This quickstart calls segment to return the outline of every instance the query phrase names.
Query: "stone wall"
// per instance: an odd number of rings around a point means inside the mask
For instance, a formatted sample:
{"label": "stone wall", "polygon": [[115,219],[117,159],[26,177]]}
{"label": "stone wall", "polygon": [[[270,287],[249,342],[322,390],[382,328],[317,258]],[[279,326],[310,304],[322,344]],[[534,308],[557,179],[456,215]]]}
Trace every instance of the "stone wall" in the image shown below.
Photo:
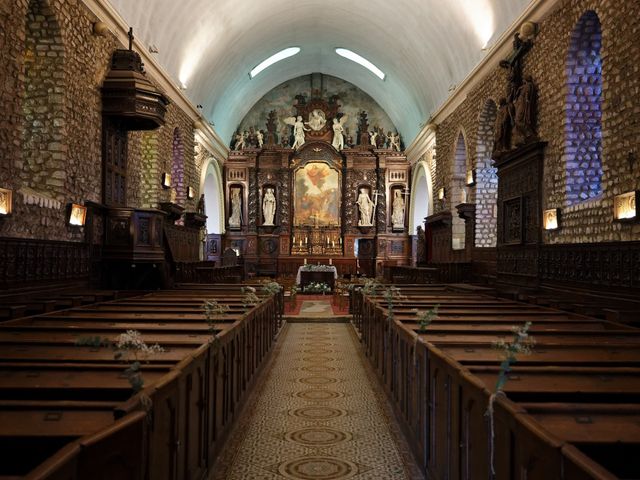
{"label": "stone wall", "polygon": [[[112,51],[121,47],[112,35],[101,37],[93,34],[93,23],[98,20],[79,0],[14,0],[0,3],[0,97],[0,186],[14,190],[14,215],[0,220],[0,236],[65,240],[83,240],[82,232],[66,226],[66,210],[69,202],[102,201],[101,116],[101,86],[108,69]],[[141,131],[129,134],[128,201],[132,207],[155,206],[159,200],[169,200],[169,192],[158,190],[160,165],[170,167],[174,128],[180,128],[185,155],[185,177],[196,193],[194,200],[186,201],[187,209],[193,210],[197,201],[199,177],[193,154],[193,123],[185,113],[170,104],[165,126],[156,133],[158,140],[152,155]]]}
{"label": "stone wall", "polygon": [[[640,13],[640,3],[614,0],[560,0],[555,10],[542,21],[533,48],[524,59],[524,75],[531,75],[538,88],[538,134],[546,143],[543,203],[544,208],[562,208],[561,229],[543,233],[545,243],[572,243],[635,240],[640,239],[640,226],[613,222],[613,197],[617,194],[640,188],[640,163],[636,159],[640,153],[638,126],[640,119],[640,44],[634,34],[637,30],[634,25]],[[487,110],[487,101],[495,103],[506,94],[507,70],[496,67],[487,77],[482,79],[461,104],[444,120],[438,123],[436,138],[438,157],[433,190],[435,211],[451,210],[460,199],[448,197],[444,202],[437,201],[437,191],[444,186],[450,192],[455,182],[452,165],[458,132],[464,130],[467,152],[476,167],[476,185],[469,189],[468,201],[476,204],[478,219],[476,227],[476,246],[495,246],[495,199],[496,181],[491,161],[487,154],[491,149],[493,131],[489,132],[495,113]],[[588,135],[569,122],[571,118],[589,119],[599,115],[593,101],[599,90],[592,66],[573,62],[569,51],[575,43],[575,27],[589,9],[596,13],[601,27],[602,92],[601,109],[602,134],[600,158],[602,165],[601,193],[592,195],[588,188],[586,196],[574,195],[568,185],[567,171],[574,176],[575,184],[594,184],[593,178],[597,173],[597,164],[591,160],[596,141],[584,148],[582,160],[574,161],[574,152],[581,150],[576,141]],[[587,45],[581,44],[586,53],[580,55],[590,55],[599,44],[593,35]],[[583,85],[568,85],[577,75],[582,77]],[[577,163],[583,173],[572,172]],[[592,22],[582,28],[595,28]]]}

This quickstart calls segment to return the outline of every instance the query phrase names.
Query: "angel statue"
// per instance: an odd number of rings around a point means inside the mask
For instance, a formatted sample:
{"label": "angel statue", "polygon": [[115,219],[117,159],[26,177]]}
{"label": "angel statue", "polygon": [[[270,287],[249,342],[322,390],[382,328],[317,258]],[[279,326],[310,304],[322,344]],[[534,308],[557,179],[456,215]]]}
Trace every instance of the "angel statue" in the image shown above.
{"label": "angel statue", "polygon": [[344,126],[346,122],[347,115],[343,115],[340,119],[336,118],[333,119],[333,126],[332,126],[334,134],[332,144],[334,148],[339,151],[344,149]]}
{"label": "angel statue", "polygon": [[377,140],[378,132],[375,130],[369,132],[370,136],[370,144],[375,148],[377,148]]}
{"label": "angel statue", "polygon": [[256,134],[257,145],[258,143],[258,148],[263,148],[264,140],[264,135],[262,131],[263,130],[257,130],[255,136]]}
{"label": "angel statue", "polygon": [[305,127],[303,120],[301,115],[296,117],[288,117],[284,119],[284,123],[294,126],[294,144],[292,145],[292,149],[296,149],[301,147],[305,142],[305,131],[309,131],[310,129]]}
{"label": "angel statue", "polygon": [[389,138],[389,148],[392,150],[400,151],[401,150],[400,145],[400,135],[396,133],[392,133]]}
{"label": "angel statue", "polygon": [[234,150],[239,150],[244,149],[245,145],[245,134],[242,132],[238,132],[240,133],[236,134],[236,139],[235,143]]}

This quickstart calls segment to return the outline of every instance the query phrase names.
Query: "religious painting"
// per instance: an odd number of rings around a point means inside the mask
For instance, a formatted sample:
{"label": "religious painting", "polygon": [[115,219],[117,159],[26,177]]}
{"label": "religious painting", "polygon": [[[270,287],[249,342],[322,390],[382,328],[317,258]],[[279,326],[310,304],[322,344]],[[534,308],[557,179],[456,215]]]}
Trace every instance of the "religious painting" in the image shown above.
{"label": "religious painting", "polygon": [[294,225],[340,225],[340,175],[337,170],[322,162],[309,162],[303,167],[296,170],[294,180]]}

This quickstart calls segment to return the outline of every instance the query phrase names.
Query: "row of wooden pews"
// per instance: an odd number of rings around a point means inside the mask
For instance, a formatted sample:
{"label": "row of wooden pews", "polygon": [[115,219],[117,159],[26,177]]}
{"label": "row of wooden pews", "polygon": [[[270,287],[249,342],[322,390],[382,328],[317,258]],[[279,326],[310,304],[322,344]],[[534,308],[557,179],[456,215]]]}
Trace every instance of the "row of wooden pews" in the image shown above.
{"label": "row of wooden pews", "polygon": [[[567,312],[490,296],[467,287],[464,291],[445,285],[401,285],[400,297],[392,301],[390,320],[388,300],[380,293],[366,295],[356,291],[353,296],[354,324],[359,332],[367,355],[381,380],[420,462],[429,479],[500,479],[509,480],[542,479],[582,480],[591,479],[640,479],[640,345],[640,330],[629,326]],[[530,333],[536,341],[532,353],[518,359],[504,387],[504,395],[496,395],[492,417],[487,412],[500,369],[500,357],[492,344],[500,339],[511,340],[512,328],[528,321],[532,322]],[[420,334],[414,309],[428,310],[439,304],[438,317]],[[491,473],[492,455],[496,475]]]}
{"label": "row of wooden pews", "polygon": [[[204,479],[210,470],[224,440],[273,345],[281,324],[281,297],[256,292],[261,302],[253,306],[246,304],[241,285],[189,286],[4,322],[0,327],[0,432],[0,479]],[[144,387],[135,395],[124,371],[133,361],[116,360],[112,347],[79,341],[79,339],[114,339],[127,330],[139,331],[147,345],[159,344],[164,351],[151,354],[140,363]],[[206,321],[202,307],[204,300],[214,300],[229,306],[228,311],[215,317],[211,325]]]}

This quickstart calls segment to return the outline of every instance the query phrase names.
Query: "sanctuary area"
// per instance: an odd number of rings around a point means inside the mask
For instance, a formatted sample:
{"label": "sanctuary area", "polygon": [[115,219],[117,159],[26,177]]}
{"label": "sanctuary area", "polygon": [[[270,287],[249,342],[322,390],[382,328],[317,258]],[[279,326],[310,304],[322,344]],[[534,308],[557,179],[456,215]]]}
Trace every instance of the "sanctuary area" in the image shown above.
{"label": "sanctuary area", "polygon": [[638,0],[305,0],[188,0],[0,0],[0,410],[0,480],[179,480],[270,479],[587,480],[640,479],[640,176],[640,49]]}

